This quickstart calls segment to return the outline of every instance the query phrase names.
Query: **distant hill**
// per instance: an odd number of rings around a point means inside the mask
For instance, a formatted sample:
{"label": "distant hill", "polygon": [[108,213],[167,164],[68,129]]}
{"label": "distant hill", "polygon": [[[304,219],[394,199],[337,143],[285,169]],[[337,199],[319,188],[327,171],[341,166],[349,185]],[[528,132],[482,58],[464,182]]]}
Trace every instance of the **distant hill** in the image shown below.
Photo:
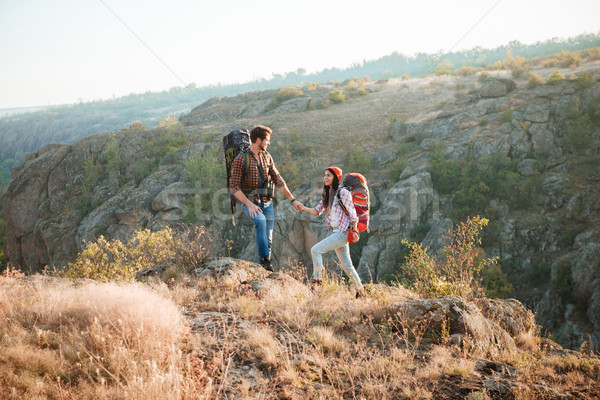
{"label": "distant hill", "polygon": [[67,105],[45,107],[41,110],[24,113],[19,110],[0,110],[0,169],[0,185],[4,185],[11,181],[10,171],[25,160],[25,154],[37,151],[46,144],[53,143],[71,144],[80,138],[103,132],[119,131],[138,121],[151,128],[167,115],[181,116],[209,98],[231,96],[254,91],[274,89],[286,86],[303,86],[311,82],[318,83],[340,82],[352,78],[369,77],[372,81],[402,77],[417,77],[430,74],[467,73],[470,68],[502,68],[501,63],[510,58],[532,58],[545,56],[563,51],[571,52],[594,47],[600,45],[600,34],[585,34],[567,39],[553,39],[528,45],[514,41],[494,49],[477,48],[446,54],[429,54],[421,53],[411,56],[394,53],[375,60],[364,60],[344,69],[332,68],[311,74],[302,69],[275,76],[268,80],[264,79],[241,84],[198,87],[193,84],[183,87],[175,87],[165,91],[134,94],[114,99]]}

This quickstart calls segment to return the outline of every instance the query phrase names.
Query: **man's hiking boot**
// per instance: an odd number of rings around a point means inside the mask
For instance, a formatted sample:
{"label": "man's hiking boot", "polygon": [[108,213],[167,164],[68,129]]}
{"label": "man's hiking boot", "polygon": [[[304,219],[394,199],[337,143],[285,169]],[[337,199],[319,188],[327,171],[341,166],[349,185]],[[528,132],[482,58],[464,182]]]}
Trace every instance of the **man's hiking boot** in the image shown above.
{"label": "man's hiking boot", "polygon": [[364,289],[357,289],[356,292],[355,297],[356,299],[363,298],[365,297],[365,293]]}
{"label": "man's hiking boot", "polygon": [[311,279],[310,283],[312,287],[313,286],[322,286],[323,283],[322,280],[318,279]]}
{"label": "man's hiking boot", "polygon": [[271,263],[270,257],[261,257],[259,262],[262,267],[266,270],[270,272],[273,272],[274,270]]}

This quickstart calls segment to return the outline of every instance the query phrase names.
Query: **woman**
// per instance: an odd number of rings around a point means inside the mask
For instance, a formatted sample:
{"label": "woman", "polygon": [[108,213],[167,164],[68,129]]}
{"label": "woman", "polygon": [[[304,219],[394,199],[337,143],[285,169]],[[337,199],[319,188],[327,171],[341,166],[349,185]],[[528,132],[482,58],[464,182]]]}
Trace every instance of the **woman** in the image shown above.
{"label": "woman", "polygon": [[[339,188],[339,184],[342,177],[342,169],[335,167],[330,167],[325,170],[322,198],[315,208],[302,207],[302,211],[317,216],[326,211],[326,225],[329,229],[326,237],[311,248],[313,264],[313,283],[318,285],[322,283],[322,275],[323,265],[322,254],[334,250],[344,270],[357,286],[356,298],[361,297],[363,293],[363,286],[351,260],[348,241],[348,231],[350,227],[356,231],[358,220],[352,201],[352,194],[345,188]],[[337,194],[338,190],[341,200],[349,214],[345,213],[339,203]]]}

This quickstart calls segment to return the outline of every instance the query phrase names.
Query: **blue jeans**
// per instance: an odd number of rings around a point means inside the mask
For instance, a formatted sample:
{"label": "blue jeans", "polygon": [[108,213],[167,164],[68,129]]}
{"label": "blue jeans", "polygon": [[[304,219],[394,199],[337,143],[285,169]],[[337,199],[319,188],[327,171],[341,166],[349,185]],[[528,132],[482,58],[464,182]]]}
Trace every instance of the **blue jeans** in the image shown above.
{"label": "blue jeans", "polygon": [[347,238],[347,232],[341,233],[336,229],[334,230],[330,229],[327,237],[322,240],[313,246],[311,250],[313,265],[313,279],[318,280],[322,280],[322,273],[323,265],[322,254],[334,250],[335,251],[344,271],[354,282],[359,290],[363,288],[363,286],[359,276],[352,263],[350,255],[349,246]]}
{"label": "blue jeans", "polygon": [[255,218],[251,218],[249,210],[247,206],[243,205],[244,213],[255,223],[256,241],[258,249],[259,258],[269,257],[271,252],[272,236],[274,225],[274,215],[273,202],[271,201],[268,203],[257,205],[264,211],[258,214]]}

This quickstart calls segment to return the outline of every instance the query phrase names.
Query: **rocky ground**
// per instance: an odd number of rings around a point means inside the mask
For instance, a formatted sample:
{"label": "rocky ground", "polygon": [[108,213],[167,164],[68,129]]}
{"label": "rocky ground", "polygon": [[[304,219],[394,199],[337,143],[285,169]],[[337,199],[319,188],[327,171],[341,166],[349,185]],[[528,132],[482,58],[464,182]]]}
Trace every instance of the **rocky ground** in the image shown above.
{"label": "rocky ground", "polygon": [[310,288],[287,273],[268,273],[254,264],[226,258],[215,260],[196,272],[198,296],[184,308],[196,335],[192,352],[197,361],[214,367],[210,390],[225,398],[294,398],[469,399],[590,399],[599,397],[600,359],[593,355],[565,350],[553,342],[538,336],[533,314],[515,300],[480,300],[469,302],[455,296],[418,300],[414,294],[399,286],[375,285],[369,287],[366,298],[354,299],[352,289],[342,282],[329,279],[324,286]]}

